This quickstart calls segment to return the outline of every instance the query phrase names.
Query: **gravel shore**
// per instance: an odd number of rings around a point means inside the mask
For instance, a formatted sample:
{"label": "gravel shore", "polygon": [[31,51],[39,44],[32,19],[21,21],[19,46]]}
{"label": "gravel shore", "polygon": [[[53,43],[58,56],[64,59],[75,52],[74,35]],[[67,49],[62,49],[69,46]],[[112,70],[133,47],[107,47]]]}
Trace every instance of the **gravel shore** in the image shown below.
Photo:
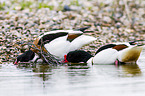
{"label": "gravel shore", "polygon": [[0,62],[5,62],[9,61],[12,62],[18,54],[25,51],[29,49],[27,43],[32,43],[35,38],[40,34],[53,30],[61,29],[65,30],[70,29],[76,29],[88,26],[90,26],[90,28],[86,30],[88,31],[87,35],[91,35],[98,38],[98,40],[82,48],[82,49],[91,51],[93,53],[101,46],[108,43],[121,42],[126,42],[130,41],[139,40],[143,44],[145,44],[144,37],[145,39],[145,1],[143,0],[86,0],[8,0],[4,1],[2,0],[0,3],[0,52],[1,56],[0,58]]}

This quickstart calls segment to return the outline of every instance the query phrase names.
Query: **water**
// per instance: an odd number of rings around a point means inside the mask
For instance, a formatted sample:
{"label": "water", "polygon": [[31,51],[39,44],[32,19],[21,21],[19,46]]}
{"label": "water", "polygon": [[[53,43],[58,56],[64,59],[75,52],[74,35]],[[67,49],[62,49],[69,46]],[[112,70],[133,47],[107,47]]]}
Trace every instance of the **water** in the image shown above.
{"label": "water", "polygon": [[114,65],[95,65],[91,66],[85,65],[71,65],[67,66],[65,65],[57,66],[53,66],[51,67],[47,65],[42,65],[38,64],[35,69],[29,66],[16,66],[11,63],[5,63],[0,65],[0,92],[1,96],[144,96],[145,92],[145,64],[144,66],[145,58],[145,50],[143,50],[143,51],[137,63],[138,64],[133,64],[121,65],[117,67]]}

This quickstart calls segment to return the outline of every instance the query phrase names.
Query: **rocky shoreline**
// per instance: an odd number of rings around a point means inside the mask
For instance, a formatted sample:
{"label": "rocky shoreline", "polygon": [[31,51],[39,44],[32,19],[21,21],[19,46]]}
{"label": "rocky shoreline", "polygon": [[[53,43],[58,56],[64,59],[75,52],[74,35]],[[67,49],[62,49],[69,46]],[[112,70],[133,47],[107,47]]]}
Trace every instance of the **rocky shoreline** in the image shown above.
{"label": "rocky shoreline", "polygon": [[70,1],[64,0],[30,0],[32,1],[26,0],[9,0],[5,1],[1,1],[0,4],[0,52],[1,56],[0,59],[0,63],[9,61],[13,62],[16,56],[20,53],[25,51],[29,49],[28,43],[32,43],[35,38],[40,34],[53,30],[61,29],[65,30],[82,28],[83,27],[90,26],[90,27],[85,34],[91,35],[98,38],[98,40],[82,48],[82,49],[91,51],[92,53],[96,51],[98,47],[108,43],[121,42],[125,42],[137,40],[141,41],[142,44],[145,44],[144,37],[145,39],[145,6],[144,8],[145,1],[143,0],[106,0],[99,1],[95,0],[68,0]]}

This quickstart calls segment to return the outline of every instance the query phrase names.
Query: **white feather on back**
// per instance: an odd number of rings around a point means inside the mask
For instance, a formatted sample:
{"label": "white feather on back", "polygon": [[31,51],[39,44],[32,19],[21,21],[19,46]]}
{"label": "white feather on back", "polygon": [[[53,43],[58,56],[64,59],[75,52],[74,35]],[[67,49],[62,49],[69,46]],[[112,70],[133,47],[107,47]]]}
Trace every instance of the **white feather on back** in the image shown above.
{"label": "white feather on back", "polygon": [[132,46],[134,45],[130,45],[128,42],[119,42],[115,43],[112,44],[120,45],[123,44],[127,46]]}
{"label": "white feather on back", "polygon": [[56,39],[55,39],[52,41],[44,45],[48,52],[52,53],[51,54],[56,56],[60,58],[61,60],[63,57],[67,52],[67,46],[71,45],[70,44],[70,42],[66,40],[67,38],[67,36],[62,36],[64,37],[60,37]]}
{"label": "white feather on back", "polygon": [[108,49],[103,50],[95,55],[93,59],[93,64],[114,64],[118,56],[118,51],[114,49],[110,48]]}
{"label": "white feather on back", "polygon": [[69,51],[73,51],[81,48],[81,47],[94,41],[98,39],[97,38],[90,36],[84,35],[82,35],[74,39],[71,43],[69,47]]}

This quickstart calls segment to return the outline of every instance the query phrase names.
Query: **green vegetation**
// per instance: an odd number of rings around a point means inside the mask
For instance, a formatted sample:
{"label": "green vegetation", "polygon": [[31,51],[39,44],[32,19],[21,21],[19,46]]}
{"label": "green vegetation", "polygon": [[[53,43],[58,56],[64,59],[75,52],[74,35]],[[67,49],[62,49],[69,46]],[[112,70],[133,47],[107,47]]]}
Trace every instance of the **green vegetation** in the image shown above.
{"label": "green vegetation", "polygon": [[24,1],[20,3],[21,9],[22,10],[24,10],[26,8],[31,8],[29,7],[33,4],[32,1]]}
{"label": "green vegetation", "polygon": [[73,5],[80,6],[79,1],[78,0],[74,0],[72,1],[71,1],[70,5]]}
{"label": "green vegetation", "polygon": [[53,10],[54,8],[54,6],[49,5],[45,3],[38,3],[38,9],[45,8],[50,8],[48,9]]}
{"label": "green vegetation", "polygon": [[1,3],[0,4],[0,10],[3,10],[5,5],[5,2]]}
{"label": "green vegetation", "polygon": [[[54,10],[55,5],[52,4],[51,6],[51,2],[47,1],[49,2],[41,2],[34,0],[36,1],[32,0],[28,0],[30,1],[24,0],[20,1],[22,0],[9,0],[11,1],[6,1],[2,3],[0,3],[0,10],[4,10],[5,8],[9,8],[15,10],[19,10],[30,9],[30,10],[34,9],[49,8],[50,10]],[[79,0],[71,0],[69,4],[68,3],[69,7],[71,5],[80,6],[80,4]],[[57,8],[57,10],[62,10],[64,5],[63,1],[57,3],[59,3],[59,4]],[[5,2],[9,2],[10,3],[5,3]],[[89,9],[91,9],[90,7]]]}
{"label": "green vegetation", "polygon": [[[35,9],[48,8],[51,10],[55,9],[54,8],[54,6],[52,5],[50,5],[47,3],[35,1],[35,2],[32,0],[33,1],[28,1],[24,0],[20,2],[20,0],[12,0],[7,2],[11,2],[8,4],[4,3],[6,2],[0,3],[0,10],[4,10],[4,7],[11,8],[14,10],[18,10],[31,9],[29,10]],[[10,4],[12,5],[9,5]]]}

